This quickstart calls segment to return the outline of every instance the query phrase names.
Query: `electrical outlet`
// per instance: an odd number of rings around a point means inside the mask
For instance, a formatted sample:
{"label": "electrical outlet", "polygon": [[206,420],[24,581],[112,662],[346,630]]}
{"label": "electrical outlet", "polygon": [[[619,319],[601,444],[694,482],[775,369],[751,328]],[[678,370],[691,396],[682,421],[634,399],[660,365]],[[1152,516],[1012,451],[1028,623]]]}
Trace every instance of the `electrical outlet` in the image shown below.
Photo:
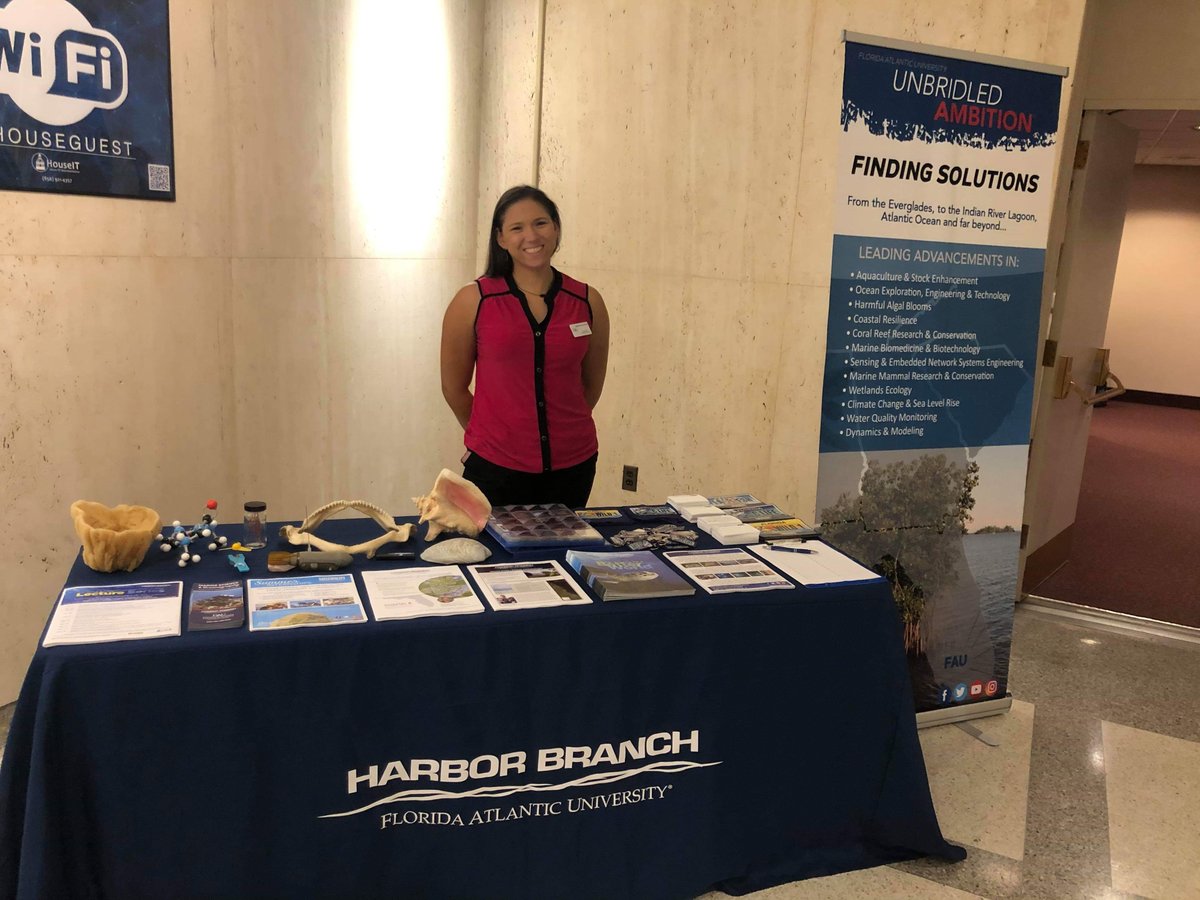
{"label": "electrical outlet", "polygon": [[622,473],[622,481],[621,486],[623,490],[630,491],[636,491],[638,482],[638,466],[624,465]]}

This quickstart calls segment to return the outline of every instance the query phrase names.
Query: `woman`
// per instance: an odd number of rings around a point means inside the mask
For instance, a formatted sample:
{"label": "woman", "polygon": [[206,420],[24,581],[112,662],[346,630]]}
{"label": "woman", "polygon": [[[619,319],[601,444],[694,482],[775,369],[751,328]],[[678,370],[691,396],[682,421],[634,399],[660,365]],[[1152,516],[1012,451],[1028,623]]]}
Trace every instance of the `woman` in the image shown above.
{"label": "woman", "polygon": [[[486,274],[457,292],[444,315],[441,349],[441,377],[444,397],[465,431],[464,477],[476,484],[494,506],[560,502],[572,508],[586,506],[594,479],[598,444],[592,412],[601,395],[607,367],[609,328],[607,311],[599,292],[551,267],[551,259],[561,243],[561,220],[555,203],[540,189],[524,185],[506,190],[497,203],[492,218]],[[475,393],[469,390],[474,373]]]}

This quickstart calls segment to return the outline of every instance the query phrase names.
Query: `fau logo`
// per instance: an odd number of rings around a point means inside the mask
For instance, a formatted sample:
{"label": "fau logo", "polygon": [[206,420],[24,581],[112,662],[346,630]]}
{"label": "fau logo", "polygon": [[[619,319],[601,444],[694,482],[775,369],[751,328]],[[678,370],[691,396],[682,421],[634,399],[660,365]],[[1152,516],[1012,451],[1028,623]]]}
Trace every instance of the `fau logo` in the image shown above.
{"label": "fau logo", "polygon": [[97,108],[110,109],[120,106],[127,96],[127,59],[123,47],[111,33],[92,27],[84,15],[66,0],[12,0],[0,13],[0,93],[7,94],[22,111],[42,123],[59,126],[75,124]]}

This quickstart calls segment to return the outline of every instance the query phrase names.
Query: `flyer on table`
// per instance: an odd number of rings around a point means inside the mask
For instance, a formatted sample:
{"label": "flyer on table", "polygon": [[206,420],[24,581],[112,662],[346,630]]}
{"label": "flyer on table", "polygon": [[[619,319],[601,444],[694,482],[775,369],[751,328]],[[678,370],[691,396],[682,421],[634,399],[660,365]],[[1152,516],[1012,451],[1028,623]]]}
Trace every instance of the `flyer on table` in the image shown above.
{"label": "flyer on table", "polygon": [[244,624],[245,616],[244,590],[240,580],[211,584],[198,583],[191,586],[188,599],[188,631],[194,631],[239,628]]}
{"label": "flyer on table", "polygon": [[181,635],[182,581],[170,582],[70,587],[63,590],[42,644],[47,647],[63,644],[92,643]]}
{"label": "flyer on table", "polygon": [[705,550],[671,551],[663,553],[664,557],[710,594],[730,593],[793,588],[793,583],[781,576],[762,561],[739,548]]}
{"label": "flyer on table", "polygon": [[556,560],[476,565],[468,567],[489,605],[496,611],[575,604],[585,604],[593,602]]}
{"label": "flyer on table", "polygon": [[814,540],[751,545],[747,549],[767,561],[789,577],[806,586],[814,586],[873,580],[878,580],[880,576],[824,543]]}
{"label": "flyer on table", "polygon": [[373,615],[377,621],[420,617],[478,613],[485,612],[484,607],[458,565],[413,567],[378,571],[365,571],[361,574]]}
{"label": "flyer on table", "polygon": [[366,614],[352,575],[348,573],[271,578],[253,578],[247,580],[247,597],[251,631],[348,624],[366,622]]}

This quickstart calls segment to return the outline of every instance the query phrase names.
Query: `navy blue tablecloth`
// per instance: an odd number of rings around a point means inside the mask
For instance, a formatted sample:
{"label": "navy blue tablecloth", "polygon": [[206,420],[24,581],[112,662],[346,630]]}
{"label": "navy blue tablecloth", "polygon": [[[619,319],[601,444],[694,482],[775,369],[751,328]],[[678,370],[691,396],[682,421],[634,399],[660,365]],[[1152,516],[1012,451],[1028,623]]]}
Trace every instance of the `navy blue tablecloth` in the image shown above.
{"label": "navy blue tablecloth", "polygon": [[[788,881],[930,854],[957,860],[965,855],[939,833],[917,736],[898,619],[885,581],[809,589],[619,602],[268,632],[185,632],[177,638],[38,649],[21,691],[0,773],[0,898],[460,897],[688,898],[714,887],[737,894]],[[77,561],[68,585],[183,579],[188,583],[227,580],[234,572],[215,553],[186,572],[153,557],[133,574],[97,575]],[[369,530],[355,521],[330,523],[335,539],[354,540]],[[256,551],[251,576],[265,576],[265,551]],[[358,561],[353,571],[398,565]],[[524,556],[562,559],[562,551]]]}

